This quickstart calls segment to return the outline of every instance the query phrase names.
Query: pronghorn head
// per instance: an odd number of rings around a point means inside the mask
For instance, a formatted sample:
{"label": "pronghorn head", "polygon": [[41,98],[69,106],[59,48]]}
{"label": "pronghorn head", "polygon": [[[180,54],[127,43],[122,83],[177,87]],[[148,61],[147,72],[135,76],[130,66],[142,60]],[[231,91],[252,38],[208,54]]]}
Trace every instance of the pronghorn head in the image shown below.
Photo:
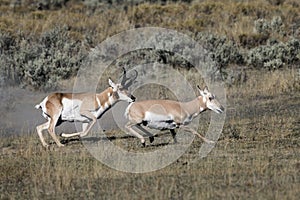
{"label": "pronghorn head", "polygon": [[127,77],[125,68],[123,68],[123,75],[121,83],[115,84],[110,78],[109,80],[109,84],[113,89],[113,93],[116,94],[117,100],[121,101],[134,102],[136,98],[129,92],[128,88],[132,85],[134,81],[137,77],[138,73],[136,70],[134,70],[135,74],[131,77]]}
{"label": "pronghorn head", "polygon": [[112,87],[114,95],[115,96],[117,101],[126,101],[130,103],[135,101],[136,98],[129,92],[127,88],[125,88],[122,84],[118,83],[117,84],[115,83],[110,79],[109,80],[109,85]]}
{"label": "pronghorn head", "polygon": [[203,89],[205,90],[201,90],[199,86],[197,86],[199,90],[201,97],[202,95],[203,101],[208,109],[209,109],[219,114],[223,112],[224,111],[224,107],[220,104],[216,98],[216,96],[214,94],[210,93],[207,87],[207,86]]}

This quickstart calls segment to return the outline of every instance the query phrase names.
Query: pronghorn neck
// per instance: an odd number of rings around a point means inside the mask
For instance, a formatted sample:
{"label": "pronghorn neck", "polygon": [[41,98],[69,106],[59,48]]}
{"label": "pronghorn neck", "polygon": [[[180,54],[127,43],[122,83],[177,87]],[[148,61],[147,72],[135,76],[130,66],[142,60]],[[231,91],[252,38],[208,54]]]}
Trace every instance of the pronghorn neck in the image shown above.
{"label": "pronghorn neck", "polygon": [[205,101],[202,96],[198,96],[198,97],[191,101],[187,102],[183,104],[185,108],[186,111],[192,116],[196,116],[207,109]]}
{"label": "pronghorn neck", "polygon": [[118,99],[117,100],[115,93],[117,92],[114,92],[112,87],[110,87],[108,88],[99,94],[96,95],[97,100],[99,107],[103,107],[101,108],[106,109],[112,106],[116,103]]}
{"label": "pronghorn neck", "polygon": [[198,110],[199,114],[200,113],[206,110],[207,108],[206,103],[206,99],[204,97],[200,96],[199,96],[195,99],[197,99],[199,105]]}

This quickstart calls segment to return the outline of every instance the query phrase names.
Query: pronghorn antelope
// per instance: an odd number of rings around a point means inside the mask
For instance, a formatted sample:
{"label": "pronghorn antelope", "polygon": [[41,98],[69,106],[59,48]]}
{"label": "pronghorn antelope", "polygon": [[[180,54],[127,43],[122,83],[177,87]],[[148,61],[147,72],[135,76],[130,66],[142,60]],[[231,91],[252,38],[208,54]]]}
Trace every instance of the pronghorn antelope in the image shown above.
{"label": "pronghorn antelope", "polygon": [[109,78],[109,87],[101,93],[53,93],[49,95],[40,103],[35,106],[36,109],[42,108],[42,115],[49,121],[36,127],[39,137],[44,147],[48,146],[43,137],[42,132],[43,130],[48,129],[48,131],[58,146],[64,146],[58,139],[55,133],[55,127],[65,121],[69,121],[72,122],[77,121],[82,122],[82,131],[80,132],[67,134],[62,132],[61,136],[66,137],[80,136],[81,137],[86,136],[95,123],[97,118],[100,118],[105,111],[106,111],[118,101],[124,101],[131,102],[135,101],[135,97],[129,93],[128,88],[133,82],[137,76],[137,71],[135,71],[135,76],[131,78],[126,77],[126,72],[123,67],[124,72],[123,77],[121,83],[116,84]]}
{"label": "pronghorn antelope", "polygon": [[141,140],[143,146],[145,146],[145,138],[132,128],[137,127],[148,135],[151,143],[152,143],[154,139],[153,135],[143,128],[141,125],[154,129],[164,130],[169,129],[171,133],[175,143],[177,142],[175,129],[180,128],[186,131],[188,131],[198,136],[204,141],[208,143],[215,143],[212,141],[207,139],[198,133],[193,129],[187,126],[190,122],[202,112],[208,109],[213,111],[219,114],[223,112],[224,110],[223,106],[217,101],[215,95],[209,92],[207,87],[202,91],[199,86],[197,86],[200,93],[200,96],[193,100],[188,102],[183,102],[168,100],[148,100],[137,102],[132,103],[126,108],[125,116],[129,121],[124,127],[133,135],[137,137]]}

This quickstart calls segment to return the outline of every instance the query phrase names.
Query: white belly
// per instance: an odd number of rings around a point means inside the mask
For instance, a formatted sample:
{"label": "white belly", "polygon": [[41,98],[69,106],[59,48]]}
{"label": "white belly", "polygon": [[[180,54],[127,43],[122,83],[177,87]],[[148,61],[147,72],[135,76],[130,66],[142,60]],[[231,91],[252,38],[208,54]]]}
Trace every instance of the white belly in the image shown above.
{"label": "white belly", "polygon": [[146,114],[145,115],[144,120],[147,121],[169,121],[174,119],[175,118],[171,115],[164,115],[158,114],[148,111],[144,113]]}
{"label": "white belly", "polygon": [[177,125],[174,121],[174,117],[171,115],[162,115],[156,114],[152,112],[146,112],[144,122],[146,126],[153,129],[157,129],[161,130],[166,129],[173,129],[177,127]]}
{"label": "white belly", "polygon": [[[72,121],[89,122],[90,120],[90,119],[80,114],[80,110],[82,102],[83,101],[77,100],[63,99],[62,101],[63,105],[63,109],[61,115],[61,119],[67,121]],[[102,107],[97,108],[99,109],[94,110],[90,110],[90,112],[95,116],[93,117],[98,118],[105,110],[109,108],[109,104],[105,104],[104,108]]]}
{"label": "white belly", "polygon": [[167,121],[168,122],[162,121],[148,121],[146,125],[148,127],[154,129],[164,130],[165,129],[175,129],[177,126],[175,122]]}
{"label": "white belly", "polygon": [[82,101],[76,100],[63,99],[62,104],[63,102],[63,109],[61,115],[61,119],[65,121],[78,121],[82,122],[89,121],[89,119],[81,115],[80,114],[80,109]]}

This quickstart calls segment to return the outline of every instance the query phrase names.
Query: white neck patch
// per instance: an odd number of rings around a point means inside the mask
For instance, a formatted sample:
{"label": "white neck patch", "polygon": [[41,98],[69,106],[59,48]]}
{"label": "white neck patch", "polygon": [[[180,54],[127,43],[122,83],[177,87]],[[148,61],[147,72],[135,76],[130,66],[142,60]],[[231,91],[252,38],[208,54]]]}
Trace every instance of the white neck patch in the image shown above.
{"label": "white neck patch", "polygon": [[202,95],[203,103],[206,103],[207,100],[205,96],[204,98]]}
{"label": "white neck patch", "polygon": [[204,111],[204,108],[202,107],[200,107],[200,112]]}

